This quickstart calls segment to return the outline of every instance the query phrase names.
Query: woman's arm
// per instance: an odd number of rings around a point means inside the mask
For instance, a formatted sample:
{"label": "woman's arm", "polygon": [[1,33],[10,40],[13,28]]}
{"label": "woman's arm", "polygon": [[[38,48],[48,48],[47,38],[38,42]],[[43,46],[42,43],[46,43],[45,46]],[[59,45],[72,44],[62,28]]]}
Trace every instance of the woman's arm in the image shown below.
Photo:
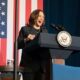
{"label": "woman's arm", "polygon": [[17,41],[18,49],[20,49],[24,48],[25,45],[28,40],[27,38],[28,34],[26,28],[27,27],[22,27],[19,33]]}

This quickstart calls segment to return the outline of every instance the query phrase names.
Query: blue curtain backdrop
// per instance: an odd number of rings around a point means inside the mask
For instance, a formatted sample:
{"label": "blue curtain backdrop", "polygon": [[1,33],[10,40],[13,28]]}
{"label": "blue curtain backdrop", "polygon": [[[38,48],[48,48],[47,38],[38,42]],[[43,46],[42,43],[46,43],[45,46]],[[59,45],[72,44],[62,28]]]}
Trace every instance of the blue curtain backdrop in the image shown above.
{"label": "blue curtain backdrop", "polygon": [[[58,25],[63,25],[68,32],[70,32],[71,35],[75,36],[79,36],[80,38],[80,0],[44,0],[44,10],[46,17],[46,26],[48,29],[50,33],[56,33],[56,32],[51,26],[50,28],[50,24],[53,24],[51,23]],[[76,66],[80,66],[80,52],[73,52],[67,60],[66,58],[66,65]]]}

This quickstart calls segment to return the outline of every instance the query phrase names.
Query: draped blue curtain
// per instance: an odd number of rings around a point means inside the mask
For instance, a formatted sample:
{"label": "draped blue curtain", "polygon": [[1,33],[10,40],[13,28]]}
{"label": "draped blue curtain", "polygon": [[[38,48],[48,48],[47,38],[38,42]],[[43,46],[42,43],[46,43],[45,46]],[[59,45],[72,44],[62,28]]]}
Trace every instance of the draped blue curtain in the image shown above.
{"label": "draped blue curtain", "polygon": [[[57,25],[61,25],[65,27],[65,28],[71,35],[75,36],[79,36],[80,38],[80,0],[44,0],[44,10],[46,17],[46,27],[48,28],[49,32],[53,33],[57,33],[56,32],[51,26],[50,28],[50,24],[52,24],[52,23]],[[66,65],[76,66],[80,66],[80,52],[74,52],[68,57],[70,58],[66,59]]]}

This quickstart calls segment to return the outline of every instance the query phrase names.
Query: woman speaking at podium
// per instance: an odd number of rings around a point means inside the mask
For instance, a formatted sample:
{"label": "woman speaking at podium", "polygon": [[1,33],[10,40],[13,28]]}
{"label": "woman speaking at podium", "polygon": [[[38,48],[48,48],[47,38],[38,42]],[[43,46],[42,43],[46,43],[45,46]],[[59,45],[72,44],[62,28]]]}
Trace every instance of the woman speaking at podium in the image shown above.
{"label": "woman speaking at podium", "polygon": [[18,38],[18,49],[22,49],[22,53],[20,65],[22,68],[23,66],[26,71],[27,72],[23,71],[22,76],[23,74],[23,80],[45,80],[45,76],[46,72],[47,63],[50,59],[50,57],[49,50],[46,48],[41,48],[38,44],[38,38],[40,33],[43,32],[47,32],[47,31],[44,26],[45,22],[45,16],[43,11],[39,9],[35,10],[30,14],[30,15],[28,24],[22,27],[19,33]]}

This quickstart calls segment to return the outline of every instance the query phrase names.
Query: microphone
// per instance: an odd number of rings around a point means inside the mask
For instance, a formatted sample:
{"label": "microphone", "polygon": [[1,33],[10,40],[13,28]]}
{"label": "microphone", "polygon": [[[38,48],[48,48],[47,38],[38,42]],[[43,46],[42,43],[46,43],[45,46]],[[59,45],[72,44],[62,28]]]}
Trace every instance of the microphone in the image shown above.
{"label": "microphone", "polygon": [[57,26],[54,24],[50,24],[50,26],[58,31],[61,31],[65,30],[63,26],[59,25],[61,26],[57,25]]}
{"label": "microphone", "polygon": [[59,31],[57,26],[54,24],[50,24],[50,26],[58,31]]}

